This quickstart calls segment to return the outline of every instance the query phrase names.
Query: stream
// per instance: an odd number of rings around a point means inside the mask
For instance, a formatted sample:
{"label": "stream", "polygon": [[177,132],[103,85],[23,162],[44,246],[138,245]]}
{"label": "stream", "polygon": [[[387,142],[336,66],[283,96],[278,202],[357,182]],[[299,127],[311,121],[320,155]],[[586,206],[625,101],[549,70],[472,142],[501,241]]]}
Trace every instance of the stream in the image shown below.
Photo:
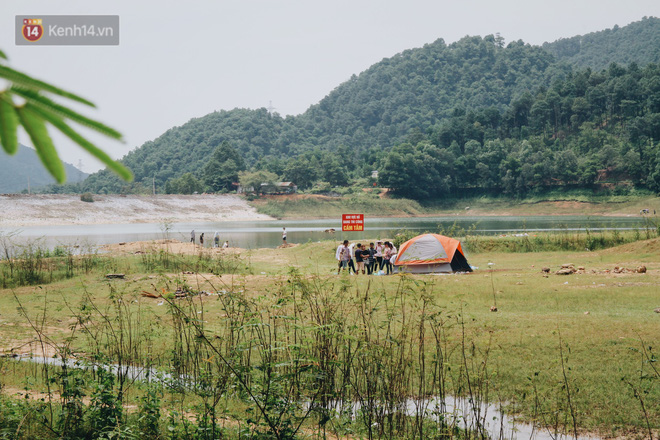
{"label": "stream", "polygon": [[[437,421],[441,416],[450,424],[462,428],[481,432],[487,435],[492,439],[511,440],[601,440],[597,436],[574,436],[552,431],[527,423],[520,422],[514,417],[501,412],[498,405],[474,401],[470,398],[447,396],[443,399],[437,397],[418,399],[407,399],[404,406],[397,411],[405,411],[406,415],[413,417],[419,414]],[[174,378],[172,374],[158,372],[154,369],[133,366],[103,365],[88,364],[80,362],[76,359],[68,359],[65,363],[62,359],[39,356],[17,356],[14,360],[58,367],[66,366],[69,368],[96,369],[102,366],[116,375],[121,372],[129,381],[162,381],[168,386],[189,386],[194,383],[188,378]],[[362,406],[360,402],[330,402],[336,411],[349,412],[352,418],[356,419]]]}

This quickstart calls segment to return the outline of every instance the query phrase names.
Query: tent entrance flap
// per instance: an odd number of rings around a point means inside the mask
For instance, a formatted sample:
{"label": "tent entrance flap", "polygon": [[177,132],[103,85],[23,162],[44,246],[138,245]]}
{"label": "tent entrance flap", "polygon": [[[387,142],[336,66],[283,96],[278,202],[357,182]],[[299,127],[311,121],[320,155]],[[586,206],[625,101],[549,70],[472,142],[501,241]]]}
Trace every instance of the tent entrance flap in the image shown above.
{"label": "tent entrance flap", "polygon": [[451,267],[452,271],[457,272],[471,272],[473,271],[471,267],[468,263],[464,255],[460,252],[456,252],[451,262]]}

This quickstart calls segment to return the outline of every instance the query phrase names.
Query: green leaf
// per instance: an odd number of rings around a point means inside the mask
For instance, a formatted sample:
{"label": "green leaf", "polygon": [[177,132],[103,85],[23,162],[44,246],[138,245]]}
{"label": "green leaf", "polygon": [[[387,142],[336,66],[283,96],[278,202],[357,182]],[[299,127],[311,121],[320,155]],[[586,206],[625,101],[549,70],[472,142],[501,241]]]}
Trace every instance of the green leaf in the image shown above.
{"label": "green leaf", "polygon": [[6,152],[11,155],[15,154],[18,150],[17,129],[19,122],[10,96],[5,93],[0,93],[0,143]]}
{"label": "green leaf", "polygon": [[122,178],[127,181],[133,181],[133,176],[131,171],[120,163],[114,160],[103,151],[94,145],[74,130],[61,119],[54,115],[34,107],[33,111],[39,116],[50,123],[68,137],[101,161],[110,169],[116,173]]}
{"label": "green leaf", "polygon": [[56,180],[60,184],[66,182],[66,175],[63,164],[61,162],[42,118],[38,115],[30,108],[30,103],[15,109],[19,117],[21,125],[24,127],[36,149],[37,153],[45,167]]}
{"label": "green leaf", "polygon": [[0,58],[7,60],[8,60],[8,59],[6,55],[3,51],[0,50]]}
{"label": "green leaf", "polygon": [[62,96],[92,107],[96,106],[89,101],[79,96],[39,80],[32,78],[29,76],[3,65],[0,65],[0,78],[4,78],[19,86],[30,89],[46,91],[57,95]]}
{"label": "green leaf", "polygon": [[42,109],[47,111],[72,120],[80,124],[104,134],[115,139],[122,140],[122,134],[100,122],[88,118],[70,109],[59,104],[36,91],[18,87],[12,87],[11,91],[24,98],[29,102]]}

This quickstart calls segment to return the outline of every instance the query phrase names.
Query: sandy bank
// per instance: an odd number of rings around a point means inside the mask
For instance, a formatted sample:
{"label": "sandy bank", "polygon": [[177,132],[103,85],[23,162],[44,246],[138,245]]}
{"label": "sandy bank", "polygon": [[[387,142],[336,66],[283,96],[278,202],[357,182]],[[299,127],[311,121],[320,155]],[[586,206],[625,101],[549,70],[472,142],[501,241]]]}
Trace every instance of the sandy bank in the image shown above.
{"label": "sandy bank", "polygon": [[[179,255],[199,255],[203,253],[209,255],[239,255],[248,249],[235,247],[223,248],[202,247],[198,244],[183,242],[173,239],[162,239],[158,240],[131,242],[125,242],[105,245],[101,246],[101,249],[114,255],[126,255],[150,253],[157,253],[163,251]],[[276,249],[291,248],[299,246],[299,244],[287,244],[280,246]],[[273,249],[266,248],[256,250],[262,252],[264,251],[273,251]]]}
{"label": "sandy bank", "polygon": [[168,195],[146,196],[94,195],[94,203],[82,202],[79,195],[0,195],[0,227],[88,224],[135,223],[156,223],[166,219],[175,222],[202,222],[235,221],[270,220],[269,216],[258,213],[241,198],[233,195]]}

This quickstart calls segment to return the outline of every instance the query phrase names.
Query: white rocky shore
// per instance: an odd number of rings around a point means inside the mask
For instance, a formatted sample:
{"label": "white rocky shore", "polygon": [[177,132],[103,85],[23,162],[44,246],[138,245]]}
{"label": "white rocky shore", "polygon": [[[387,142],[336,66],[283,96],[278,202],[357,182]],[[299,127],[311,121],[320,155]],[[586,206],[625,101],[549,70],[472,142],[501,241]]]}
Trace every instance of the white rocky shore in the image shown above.
{"label": "white rocky shore", "polygon": [[9,194],[0,196],[0,227],[88,224],[148,223],[159,223],[164,221],[181,222],[202,222],[272,220],[269,216],[260,214],[244,200],[234,195],[164,195],[149,196],[129,195],[93,195],[94,202],[82,202],[79,195],[39,195]]}

